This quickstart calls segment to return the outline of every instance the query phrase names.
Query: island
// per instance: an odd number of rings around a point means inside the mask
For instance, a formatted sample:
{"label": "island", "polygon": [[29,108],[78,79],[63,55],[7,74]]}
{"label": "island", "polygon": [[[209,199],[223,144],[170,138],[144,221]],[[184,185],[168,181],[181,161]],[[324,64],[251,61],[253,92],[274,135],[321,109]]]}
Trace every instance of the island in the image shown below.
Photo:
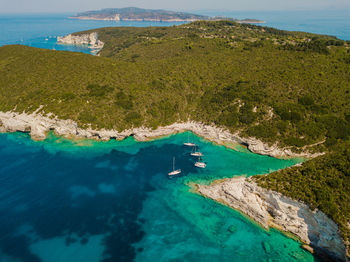
{"label": "island", "polygon": [[260,20],[254,19],[246,19],[240,20],[232,18],[224,17],[211,17],[203,15],[192,14],[190,13],[161,10],[144,9],[135,7],[128,7],[126,8],[109,8],[100,10],[83,12],[71,17],[75,19],[90,20],[97,20],[120,21],[139,21],[162,22],[190,22],[202,20],[210,20],[214,21],[223,20],[229,20],[244,23],[252,23],[256,24],[265,22]]}
{"label": "island", "polygon": [[288,31],[231,21],[201,21],[171,27],[121,27],[103,28],[74,33],[62,38],[62,42],[78,44],[99,45],[100,49],[97,56],[86,54],[41,49],[18,45],[0,46],[0,132],[27,132],[36,140],[44,140],[49,131],[70,138],[94,138],[98,140],[123,139],[129,136],[141,141],[188,130],[219,144],[234,148],[239,144],[256,153],[282,158],[301,157],[305,159],[301,165],[251,178],[230,178],[207,185],[188,185],[190,190],[236,209],[266,228],[274,227],[293,235],[301,241],[306,249],[338,261],[346,261],[350,255],[350,103],[350,43],[330,36]]}

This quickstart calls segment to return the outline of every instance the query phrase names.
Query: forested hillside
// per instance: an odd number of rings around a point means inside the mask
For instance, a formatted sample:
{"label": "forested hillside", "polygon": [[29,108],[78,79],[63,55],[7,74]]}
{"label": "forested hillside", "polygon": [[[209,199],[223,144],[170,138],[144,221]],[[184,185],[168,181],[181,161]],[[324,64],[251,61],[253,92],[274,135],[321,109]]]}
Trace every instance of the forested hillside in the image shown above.
{"label": "forested hillside", "polygon": [[[101,40],[106,43],[99,58],[82,54],[42,50],[19,46],[8,46],[0,49],[1,69],[1,110],[35,111],[42,104],[44,112],[51,112],[62,118],[71,118],[82,124],[92,123],[97,128],[112,128],[121,129],[142,125],[155,127],[172,123],[179,120],[191,119],[224,126],[234,131],[241,130],[242,135],[254,136],[270,143],[279,141],[281,146],[288,146],[296,148],[325,141],[314,150],[324,150],[349,136],[349,125],[350,55],[346,43],[331,37],[281,31],[273,29],[227,22],[198,22],[178,27],[164,28],[107,28],[98,30]],[[13,96],[7,97],[9,91]]]}
{"label": "forested hillside", "polygon": [[290,32],[251,25],[245,25],[227,21],[213,22],[206,21],[166,28],[106,28],[95,30],[105,45],[98,57],[84,54],[43,50],[22,46],[5,46],[0,48],[0,111],[34,112],[42,104],[41,113],[52,113],[60,118],[76,120],[80,125],[92,124],[95,128],[112,128],[120,130],[134,126],[148,126],[153,128],[179,121],[194,120],[225,127],[233,132],[240,131],[241,136],[253,136],[271,144],[277,142],[280,147],[289,147],[296,151],[306,150],[329,153],[324,156],[308,162],[302,167],[290,169],[261,178],[259,183],[320,208],[339,223],[345,238],[349,239],[349,159],[348,152],[350,129],[350,43],[331,37],[298,32]]}
{"label": "forested hillside", "polygon": [[338,224],[345,240],[350,247],[350,228],[349,230],[350,205],[350,143],[346,142],[338,145],[334,151],[325,155],[306,162],[302,166],[290,168],[267,175],[254,177],[254,180],[260,185],[281,193],[294,199],[303,201],[309,204],[310,208],[318,208],[324,212]]}

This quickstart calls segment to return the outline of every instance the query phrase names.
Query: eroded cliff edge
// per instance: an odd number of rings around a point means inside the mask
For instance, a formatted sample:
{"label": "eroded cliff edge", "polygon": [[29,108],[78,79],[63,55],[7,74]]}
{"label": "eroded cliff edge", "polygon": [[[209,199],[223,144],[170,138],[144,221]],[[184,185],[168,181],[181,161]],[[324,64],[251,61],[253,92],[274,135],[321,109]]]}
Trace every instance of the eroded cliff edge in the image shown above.
{"label": "eroded cliff edge", "polygon": [[103,47],[105,43],[98,39],[98,34],[97,32],[93,32],[89,34],[75,35],[71,34],[61,37],[57,37],[57,42],[62,44],[73,45],[85,45],[89,48],[93,50],[94,53],[98,53]]}
{"label": "eroded cliff edge", "polygon": [[[266,228],[272,226],[284,231],[290,232],[297,236],[305,243],[341,261],[345,261],[345,246],[339,234],[337,225],[321,211],[311,211],[307,205],[300,203],[276,193],[259,187],[251,180],[241,177],[216,182],[209,186],[197,185],[197,189],[199,193],[241,211],[252,218]],[[77,123],[71,120],[62,120],[51,114],[43,115],[35,112],[31,114],[11,112],[0,112],[0,132],[28,132],[34,140],[44,140],[51,129],[58,135],[70,138],[84,138],[102,140],[116,139],[121,140],[132,135],[137,141],[145,141],[155,138],[189,130],[200,136],[219,144],[233,143],[246,145],[251,152],[276,157],[305,157],[310,158],[319,155],[306,152],[297,154],[288,149],[281,149],[276,145],[270,146],[255,138],[242,138],[222,128],[197,122],[190,121],[152,129],[144,127],[135,128],[122,131],[101,129],[96,131],[90,127],[86,128],[79,127]]]}
{"label": "eroded cliff edge", "polygon": [[320,210],[311,210],[307,205],[284,196],[276,192],[265,189],[257,186],[252,178],[240,177],[233,178],[216,181],[210,185],[205,185],[195,184],[195,190],[200,194],[240,211],[251,218],[265,228],[273,227],[283,231],[291,233],[296,236],[304,243],[314,249],[316,253],[326,256],[337,261],[347,261],[346,252],[346,248],[338,230],[338,226]]}
{"label": "eroded cliff edge", "polygon": [[52,130],[58,135],[70,138],[71,137],[105,140],[114,139],[121,140],[133,135],[137,141],[146,141],[158,137],[165,136],[185,131],[187,130],[218,144],[242,144],[247,146],[250,151],[258,154],[281,158],[288,158],[299,157],[312,158],[320,155],[323,153],[310,153],[306,151],[301,153],[292,152],[289,148],[280,148],[275,144],[270,146],[255,138],[243,138],[236,134],[232,134],[227,130],[211,125],[206,125],[202,123],[191,121],[172,124],[168,126],[159,127],[156,129],[151,129],[146,127],[142,127],[130,129],[119,132],[116,130],[107,130],[105,129],[95,130],[91,128],[80,128],[77,123],[71,120],[63,120],[49,114],[45,116],[34,112],[31,114],[11,112],[0,112],[0,132],[28,132],[34,140],[43,140],[46,138],[48,131]]}

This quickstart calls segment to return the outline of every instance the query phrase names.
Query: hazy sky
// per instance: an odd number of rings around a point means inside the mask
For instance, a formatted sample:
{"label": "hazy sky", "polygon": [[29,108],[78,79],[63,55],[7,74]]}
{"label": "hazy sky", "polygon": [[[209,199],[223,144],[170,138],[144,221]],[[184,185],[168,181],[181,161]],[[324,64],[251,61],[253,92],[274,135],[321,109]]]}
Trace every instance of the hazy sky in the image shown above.
{"label": "hazy sky", "polygon": [[350,0],[133,0],[129,1],[125,0],[0,0],[0,13],[12,13],[35,12],[74,12],[92,10],[111,7],[126,7],[133,6],[145,8],[164,9],[188,11],[199,10],[220,10],[232,11],[277,10],[308,10],[331,9],[350,9]]}

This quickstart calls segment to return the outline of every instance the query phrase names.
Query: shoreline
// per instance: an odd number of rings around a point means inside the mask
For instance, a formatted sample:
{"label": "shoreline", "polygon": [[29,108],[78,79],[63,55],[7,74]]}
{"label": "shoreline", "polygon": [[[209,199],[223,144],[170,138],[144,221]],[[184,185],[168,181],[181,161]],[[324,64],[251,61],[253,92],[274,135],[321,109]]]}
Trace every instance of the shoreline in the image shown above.
{"label": "shoreline", "polygon": [[[341,243],[345,247],[342,239],[339,235],[337,225],[321,211],[312,212],[307,205],[288,198],[276,192],[271,191],[259,187],[250,179],[243,177],[244,180],[237,183],[231,182],[243,178],[242,176],[214,181],[208,185],[193,184],[189,186],[196,193],[237,210],[257,224],[268,230],[270,226],[282,232],[288,232],[305,244],[302,248],[311,252],[315,251],[330,257],[335,257],[342,248]],[[144,142],[166,137],[175,134],[189,131],[211,142],[234,149],[235,145],[244,145],[251,152],[278,158],[310,158],[321,154],[311,154],[307,152],[296,154],[287,149],[281,149],[274,145],[270,147],[256,138],[240,138],[237,133],[233,134],[223,128],[192,121],[181,123],[175,123],[171,125],[157,128],[153,130],[145,127],[134,128],[121,131],[101,129],[96,131],[90,127],[84,129],[79,127],[77,123],[72,120],[65,120],[59,119],[51,114],[44,116],[37,113],[41,108],[31,114],[11,112],[0,112],[0,133],[22,132],[30,135],[32,140],[45,140],[49,132],[53,132],[57,135],[70,139],[93,139],[97,141],[122,140],[131,136],[137,141]],[[311,222],[302,224],[298,215],[289,216],[287,207],[279,211],[280,202],[285,202],[300,209],[307,210],[308,217],[319,215]],[[330,241],[332,247],[329,251],[326,244],[314,243],[315,235],[309,238],[307,234],[308,226],[315,224],[327,232],[331,230],[330,236],[321,237],[323,242]],[[270,214],[276,214],[287,222],[299,219],[296,225],[281,224]],[[242,200],[236,194],[245,190],[255,204],[246,200],[245,196]],[[230,182],[234,184],[240,184],[241,188],[230,187]],[[335,245],[338,251],[332,254]],[[229,187],[224,189],[228,182]],[[258,207],[258,213],[254,208]]]}
{"label": "shoreline", "polygon": [[311,210],[306,204],[294,200],[276,192],[262,188],[256,185],[251,178],[237,177],[215,181],[209,185],[193,184],[189,185],[192,191],[206,198],[209,198],[228,207],[236,210],[245,217],[247,217],[265,229],[274,228],[285,234],[289,237],[293,236],[301,242],[302,248],[323,258],[338,261],[347,261],[345,244],[339,232],[338,226],[320,210]]}
{"label": "shoreline", "polygon": [[48,132],[52,131],[59,136],[70,138],[74,137],[79,138],[85,138],[106,141],[113,139],[118,140],[122,140],[132,135],[138,141],[147,141],[166,136],[187,131],[190,131],[199,136],[214,143],[235,149],[232,145],[237,144],[246,146],[249,151],[262,155],[267,155],[272,157],[285,159],[296,158],[313,158],[324,154],[322,153],[310,153],[306,151],[301,153],[295,153],[287,148],[280,148],[275,144],[270,146],[258,139],[252,137],[244,138],[240,137],[237,132],[233,134],[226,129],[212,125],[208,125],[198,122],[193,121],[181,122],[177,122],[167,126],[160,127],[153,129],[146,127],[141,127],[124,130],[120,132],[113,130],[99,129],[101,130],[95,130],[90,127],[84,129],[79,127],[77,123],[72,120],[63,120],[56,117],[51,114],[44,116],[37,113],[41,108],[31,114],[11,112],[0,112],[0,133],[22,132],[29,133],[33,140],[44,140]]}
{"label": "shoreline", "polygon": [[96,56],[103,48],[105,43],[98,39],[98,34],[97,32],[93,32],[89,34],[77,35],[70,34],[60,37],[59,35],[57,38],[57,43],[60,44],[66,45],[81,46],[85,46],[90,49],[91,49],[91,53]]}

